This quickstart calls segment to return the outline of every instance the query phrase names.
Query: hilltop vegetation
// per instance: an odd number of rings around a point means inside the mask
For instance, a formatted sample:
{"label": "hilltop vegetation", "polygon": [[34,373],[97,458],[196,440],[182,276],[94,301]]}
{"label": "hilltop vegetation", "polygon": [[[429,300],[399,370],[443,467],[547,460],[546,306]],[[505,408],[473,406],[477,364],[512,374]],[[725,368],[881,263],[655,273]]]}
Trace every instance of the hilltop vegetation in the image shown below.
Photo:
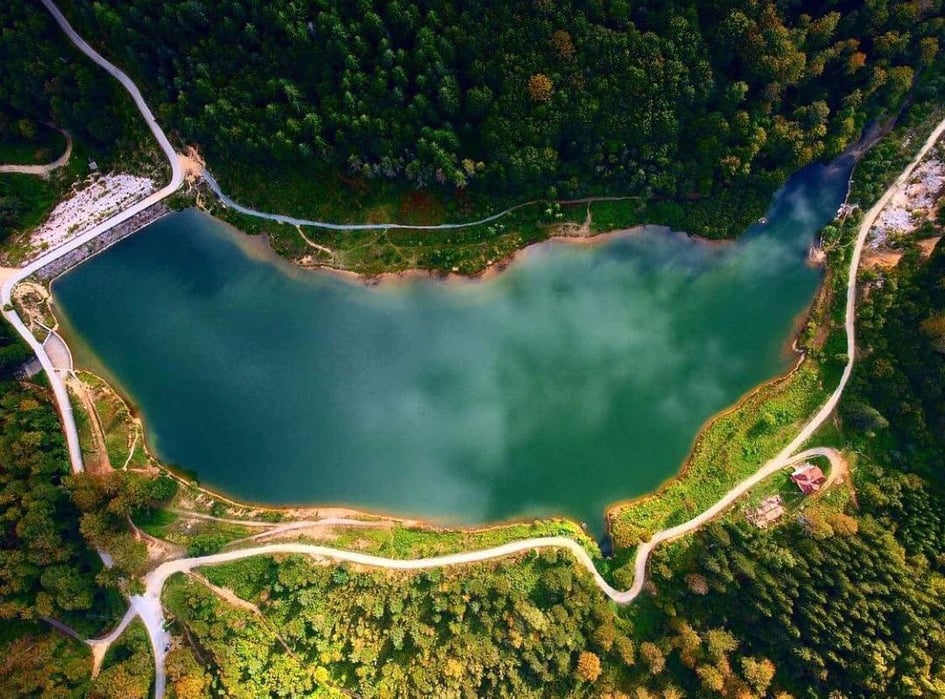
{"label": "hilltop vegetation", "polygon": [[101,170],[145,171],[157,177],[167,165],[154,155],[154,144],[131,99],[116,81],[73,48],[49,13],[37,2],[10,2],[0,4],[0,164],[48,162],[60,157],[65,146],[63,136],[50,127],[67,130],[73,136],[74,148],[70,162],[47,179],[32,175],[0,174],[0,245],[14,233],[38,226],[75,183],[90,173],[89,161],[93,159]]}
{"label": "hilltop vegetation", "polygon": [[526,0],[498,3],[284,1],[227,0],[213,5],[179,0],[72,0],[73,15],[95,43],[142,80],[160,118],[184,140],[200,146],[228,189],[244,201],[285,213],[363,217],[373,209],[396,217],[405,212],[383,206],[405,188],[429,188],[447,203],[443,216],[466,214],[478,202],[544,196],[554,198],[606,191],[688,199],[713,197],[721,226],[758,215],[786,174],[809,161],[832,157],[858,135],[867,118],[895,113],[915,83],[924,91],[942,88],[942,2],[780,3],[749,0],[609,2]]}
{"label": "hilltop vegetation", "polygon": [[[26,142],[41,145],[48,136],[47,122],[68,131],[83,145],[82,154],[95,156],[103,167],[109,166],[117,156],[124,157],[137,150],[147,138],[147,130],[128,95],[117,82],[73,47],[48,12],[38,3],[5,3],[0,9],[0,141],[7,145]],[[51,160],[60,154],[61,148],[46,159]]]}
{"label": "hilltop vegetation", "polygon": [[[85,637],[96,637],[123,613],[126,605],[118,590],[130,591],[147,558],[146,546],[127,531],[127,515],[147,509],[173,494],[173,484],[164,479],[151,479],[124,472],[101,478],[87,474],[71,475],[68,453],[49,390],[41,381],[19,381],[11,375],[31,353],[5,321],[0,322],[0,627],[0,693],[4,696],[75,696],[118,697],[146,696],[152,673],[147,638],[127,633],[107,658],[104,673],[91,681],[91,658],[85,647],[46,628],[43,616],[65,622]],[[105,569],[93,546],[110,552],[114,566]]]}

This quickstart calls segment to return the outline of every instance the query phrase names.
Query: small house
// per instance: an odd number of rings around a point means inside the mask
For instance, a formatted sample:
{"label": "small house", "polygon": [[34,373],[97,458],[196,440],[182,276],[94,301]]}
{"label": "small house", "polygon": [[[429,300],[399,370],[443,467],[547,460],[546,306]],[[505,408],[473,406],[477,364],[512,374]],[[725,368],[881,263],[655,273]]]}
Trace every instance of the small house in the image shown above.
{"label": "small house", "polygon": [[804,495],[809,495],[819,491],[826,481],[826,477],[820,468],[808,462],[796,467],[790,478],[798,487]]}
{"label": "small house", "polygon": [[767,527],[785,514],[785,510],[781,496],[776,494],[765,498],[756,508],[749,510],[746,514],[748,521],[757,527],[763,529]]}

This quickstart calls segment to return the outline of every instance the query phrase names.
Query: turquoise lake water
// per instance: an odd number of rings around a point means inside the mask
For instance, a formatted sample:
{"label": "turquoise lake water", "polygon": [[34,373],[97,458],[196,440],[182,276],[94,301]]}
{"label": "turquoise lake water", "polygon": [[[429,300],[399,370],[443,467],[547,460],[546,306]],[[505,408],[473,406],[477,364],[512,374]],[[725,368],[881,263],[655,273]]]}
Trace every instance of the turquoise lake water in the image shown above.
{"label": "turquoise lake water", "polygon": [[295,270],[249,249],[240,233],[194,209],[170,215],[73,270],[53,284],[55,303],[81,355],[94,358],[141,410],[151,444],[163,460],[197,472],[202,482],[239,498],[266,503],[342,504],[460,524],[551,514],[568,515],[599,531],[607,504],[651,491],[679,470],[702,423],[756,385],[784,371],[792,360],[786,349],[795,322],[813,298],[823,273],[805,264],[808,247],[843,199],[851,162],[802,170],[777,196],[764,224],[756,226],[733,245],[710,245],[680,234],[648,229],[589,247],[550,243],[532,249],[505,272],[485,281],[443,283],[429,278],[370,287],[325,274]]}

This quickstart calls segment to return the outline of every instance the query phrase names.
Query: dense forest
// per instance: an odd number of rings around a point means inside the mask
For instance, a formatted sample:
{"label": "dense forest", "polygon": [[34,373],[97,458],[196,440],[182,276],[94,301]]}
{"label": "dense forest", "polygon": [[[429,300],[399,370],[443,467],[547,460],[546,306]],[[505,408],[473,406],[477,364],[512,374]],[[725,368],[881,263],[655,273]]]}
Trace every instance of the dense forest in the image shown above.
{"label": "dense forest", "polygon": [[921,91],[940,90],[945,77],[940,45],[943,30],[942,1],[784,2],[745,0],[692,1],[515,0],[508,2],[288,1],[229,0],[215,4],[185,0],[71,0],[71,14],[97,45],[144,81],[159,117],[186,141],[201,145],[213,169],[235,188],[248,170],[297,171],[312,176],[327,164],[358,187],[390,179],[447,192],[466,188],[495,195],[568,197],[594,190],[691,198],[720,192],[731,185],[769,192],[791,170],[815,159],[832,157],[857,136],[868,118],[895,114],[914,85]]}
{"label": "dense forest", "polygon": [[[84,636],[95,637],[116,621],[127,605],[119,591],[131,591],[133,576],[140,574],[147,557],[146,546],[128,531],[127,515],[155,507],[175,491],[175,481],[117,472],[108,476],[70,475],[65,442],[49,390],[41,382],[18,380],[12,375],[32,353],[5,321],[0,322],[0,630],[0,696],[83,696],[123,698],[146,695],[153,672],[147,637],[131,634],[111,650],[101,674],[92,681],[90,652],[78,643],[57,635],[42,620],[47,617],[65,622]],[[112,555],[113,567],[105,568],[94,548],[106,549]]]}
{"label": "dense forest", "polygon": [[[858,442],[883,464],[938,480],[945,480],[945,258],[940,244],[933,258],[926,263],[917,246],[911,246],[893,273],[883,274],[869,283],[869,291],[858,314],[863,341],[871,349],[861,360],[845,404],[845,416],[852,429],[861,432]],[[945,224],[944,203],[939,214]]]}
{"label": "dense forest", "polygon": [[[899,542],[869,505],[855,516],[837,514],[815,525],[798,521],[764,534],[743,523],[713,524],[687,544],[685,552],[657,557],[649,593],[625,611],[613,608],[569,557],[547,554],[502,564],[416,574],[365,571],[346,566],[324,566],[305,558],[254,559],[203,570],[212,583],[227,586],[262,609],[264,619],[225,603],[198,581],[171,580],[164,598],[178,630],[190,638],[194,648],[182,647],[178,681],[226,696],[274,696],[287,689],[311,696],[337,696],[340,688],[364,697],[423,696],[791,697],[940,696],[945,688],[945,609],[940,576]],[[204,662],[193,662],[195,649]]]}
{"label": "dense forest", "polygon": [[90,610],[100,600],[94,578],[101,565],[94,553],[88,549],[78,530],[78,512],[64,485],[69,463],[58,419],[43,387],[14,381],[11,375],[31,354],[10,326],[3,321],[0,325],[0,478],[0,500],[4,508],[0,522],[0,619],[34,619],[39,616],[56,616],[69,612]]}
{"label": "dense forest", "polygon": [[68,130],[101,160],[121,151],[134,151],[147,132],[129,98],[118,83],[72,47],[52,18],[39,3],[22,3],[4,3],[0,10],[0,141],[35,140],[47,122]]}

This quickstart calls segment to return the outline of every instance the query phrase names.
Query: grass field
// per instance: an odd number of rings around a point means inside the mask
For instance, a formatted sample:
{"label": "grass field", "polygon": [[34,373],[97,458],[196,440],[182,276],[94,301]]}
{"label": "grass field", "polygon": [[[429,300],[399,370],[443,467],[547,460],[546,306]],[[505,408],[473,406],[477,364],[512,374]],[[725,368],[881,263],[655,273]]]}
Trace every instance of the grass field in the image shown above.
{"label": "grass field", "polygon": [[72,405],[72,410],[78,433],[80,448],[84,461],[91,459],[97,462],[101,457],[96,448],[92,430],[92,418],[85,409],[81,401],[73,395],[70,390],[70,398]]}
{"label": "grass field", "polygon": [[125,403],[110,386],[96,375],[84,371],[79,373],[80,378],[87,386],[101,425],[109,459],[113,468],[120,469],[126,464],[131,468],[144,468],[150,464],[144,445],[144,440],[140,427],[136,424]]}

